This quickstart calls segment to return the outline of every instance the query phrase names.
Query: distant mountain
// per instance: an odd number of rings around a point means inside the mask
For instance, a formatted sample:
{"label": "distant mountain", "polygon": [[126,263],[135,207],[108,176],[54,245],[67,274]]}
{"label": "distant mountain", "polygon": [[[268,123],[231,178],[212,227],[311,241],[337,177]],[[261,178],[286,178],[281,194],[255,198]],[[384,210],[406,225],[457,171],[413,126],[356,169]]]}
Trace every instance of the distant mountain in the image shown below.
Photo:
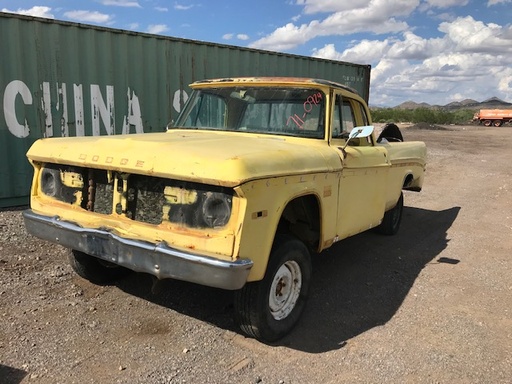
{"label": "distant mountain", "polygon": [[464,99],[466,100],[462,100],[460,103],[465,106],[468,105],[474,104],[478,103],[478,101],[471,99]]}
{"label": "distant mountain", "polygon": [[431,105],[427,103],[417,103],[413,101],[407,101],[400,104],[394,107],[396,109],[415,109],[419,108],[440,109],[452,110],[463,109],[472,109],[476,110],[483,109],[508,109],[512,108],[512,103],[504,101],[496,97],[492,97],[481,102],[471,99],[464,99],[466,100],[452,102],[443,106],[437,105]]}
{"label": "distant mountain", "polygon": [[424,108],[428,108],[432,107],[430,104],[426,103],[417,103],[413,101],[406,101],[395,107],[393,108],[402,109],[411,109]]}
{"label": "distant mountain", "polygon": [[451,109],[467,108],[472,106],[473,105],[477,105],[479,102],[475,100],[470,99],[466,99],[461,101],[452,102],[444,106],[444,108]]}

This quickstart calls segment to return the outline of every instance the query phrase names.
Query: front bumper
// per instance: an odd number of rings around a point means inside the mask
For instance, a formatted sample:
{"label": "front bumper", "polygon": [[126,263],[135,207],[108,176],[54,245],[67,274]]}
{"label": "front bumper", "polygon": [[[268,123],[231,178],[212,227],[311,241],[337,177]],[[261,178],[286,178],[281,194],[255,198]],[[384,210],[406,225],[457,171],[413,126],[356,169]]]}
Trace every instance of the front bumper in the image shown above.
{"label": "front bumper", "polygon": [[235,261],[227,261],[175,249],[168,246],[163,242],[155,244],[138,240],[126,239],[116,235],[104,229],[96,229],[84,228],[74,223],[60,220],[58,216],[51,217],[37,214],[30,210],[25,210],[23,215],[27,231],[34,236],[44,239],[130,269],[139,272],[149,273],[160,279],[171,278],[229,290],[234,290],[242,288],[246,282],[250,270],[253,264],[251,260],[243,259]]}

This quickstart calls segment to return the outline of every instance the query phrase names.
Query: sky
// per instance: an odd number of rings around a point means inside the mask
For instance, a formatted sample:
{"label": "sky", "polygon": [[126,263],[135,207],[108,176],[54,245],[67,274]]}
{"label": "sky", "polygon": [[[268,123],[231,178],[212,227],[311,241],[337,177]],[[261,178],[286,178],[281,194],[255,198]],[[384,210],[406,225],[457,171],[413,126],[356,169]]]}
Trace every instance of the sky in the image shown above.
{"label": "sky", "polygon": [[406,101],[424,102],[434,105],[442,105],[467,99],[483,101],[494,96],[506,101],[512,101],[512,0],[223,0],[181,0],[175,1],[153,0],[0,0],[1,11],[127,30],[294,54],[371,65],[370,106],[392,107]]}

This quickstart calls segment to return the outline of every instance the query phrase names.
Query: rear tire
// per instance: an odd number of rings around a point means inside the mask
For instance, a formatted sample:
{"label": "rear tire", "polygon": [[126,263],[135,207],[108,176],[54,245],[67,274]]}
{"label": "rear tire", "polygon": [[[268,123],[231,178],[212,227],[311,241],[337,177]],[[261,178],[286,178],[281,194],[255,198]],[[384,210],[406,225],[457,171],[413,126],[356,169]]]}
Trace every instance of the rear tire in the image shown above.
{"label": "rear tire", "polygon": [[115,281],[129,273],[130,270],[112,263],[107,262],[77,250],[69,250],[68,259],[73,270],[80,276],[95,284],[106,284]]}
{"label": "rear tire", "polygon": [[277,235],[271,253],[265,276],[261,281],[248,283],[241,289],[235,292],[235,321],[242,331],[249,336],[264,342],[272,342],[281,338],[290,332],[298,321],[306,303],[310,284],[312,270],[310,256],[308,249],[300,240],[288,235]]}
{"label": "rear tire", "polygon": [[502,120],[494,120],[493,125],[496,127],[500,127],[502,124]]}
{"label": "rear tire", "polygon": [[402,215],[403,209],[403,193],[401,192],[400,196],[396,205],[391,209],[384,213],[384,217],[381,223],[377,228],[380,233],[386,235],[394,235],[398,232],[401,222]]}

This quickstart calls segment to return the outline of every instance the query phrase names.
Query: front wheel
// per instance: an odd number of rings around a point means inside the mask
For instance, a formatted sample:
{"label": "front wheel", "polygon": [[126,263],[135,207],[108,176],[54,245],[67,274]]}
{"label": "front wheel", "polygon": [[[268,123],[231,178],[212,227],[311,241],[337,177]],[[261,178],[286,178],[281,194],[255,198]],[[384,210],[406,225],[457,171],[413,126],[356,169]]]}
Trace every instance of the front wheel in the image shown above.
{"label": "front wheel", "polygon": [[124,276],[130,272],[128,269],[102,260],[77,250],[69,250],[68,259],[73,270],[80,276],[95,284],[106,284],[114,281]]}
{"label": "front wheel", "polygon": [[249,336],[265,342],[272,342],[281,338],[291,331],[299,319],[307,300],[312,270],[310,256],[307,248],[301,241],[293,237],[285,235],[277,235],[274,243],[265,275],[262,281],[248,283],[235,293],[235,320],[242,331]]}
{"label": "front wheel", "polygon": [[402,215],[403,209],[403,193],[401,192],[400,196],[396,205],[391,209],[384,213],[384,217],[381,223],[377,228],[379,232],[385,235],[394,235],[398,232],[401,222]]}

